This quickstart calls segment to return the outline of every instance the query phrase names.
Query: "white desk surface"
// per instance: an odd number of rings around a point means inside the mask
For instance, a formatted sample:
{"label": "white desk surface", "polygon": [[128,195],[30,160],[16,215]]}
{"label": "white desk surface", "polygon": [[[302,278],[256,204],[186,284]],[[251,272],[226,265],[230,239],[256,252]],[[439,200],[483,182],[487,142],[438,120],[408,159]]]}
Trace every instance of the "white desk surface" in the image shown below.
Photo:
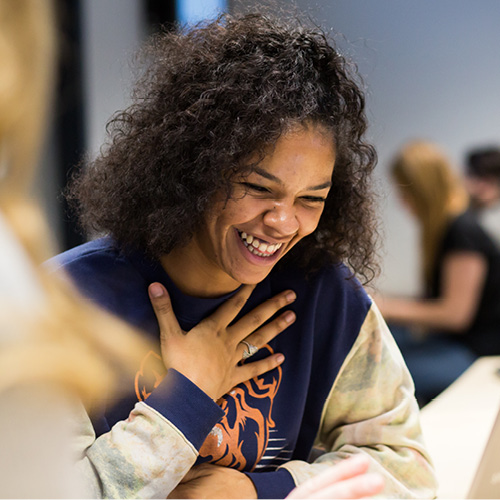
{"label": "white desk surface", "polygon": [[456,381],[434,400],[421,410],[421,419],[425,442],[435,466],[439,483],[438,498],[465,498],[480,460],[500,405],[500,376],[495,373],[500,367],[500,356],[480,358]]}

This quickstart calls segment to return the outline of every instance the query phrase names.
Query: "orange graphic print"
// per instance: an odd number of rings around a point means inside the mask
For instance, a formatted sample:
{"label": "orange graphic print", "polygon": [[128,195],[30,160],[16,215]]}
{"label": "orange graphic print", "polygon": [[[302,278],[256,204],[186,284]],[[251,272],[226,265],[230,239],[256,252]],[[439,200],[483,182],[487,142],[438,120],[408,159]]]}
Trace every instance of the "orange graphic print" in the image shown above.
{"label": "orange graphic print", "polygon": [[[274,400],[281,382],[282,368],[279,367],[273,371],[239,385],[218,401],[224,413],[222,420],[214,427],[201,448],[199,453],[201,458],[206,458],[213,463],[242,470],[253,470],[262,457],[268,444],[270,429],[274,428],[275,424],[271,417]],[[270,346],[264,346],[270,353],[274,352]],[[249,459],[253,462],[249,464]]]}
{"label": "orange graphic print", "polygon": [[165,376],[165,371],[161,356],[153,351],[149,351],[143,359],[141,363],[140,368],[135,377],[135,389],[136,395],[139,401],[145,401],[150,395],[153,389],[157,387]]}

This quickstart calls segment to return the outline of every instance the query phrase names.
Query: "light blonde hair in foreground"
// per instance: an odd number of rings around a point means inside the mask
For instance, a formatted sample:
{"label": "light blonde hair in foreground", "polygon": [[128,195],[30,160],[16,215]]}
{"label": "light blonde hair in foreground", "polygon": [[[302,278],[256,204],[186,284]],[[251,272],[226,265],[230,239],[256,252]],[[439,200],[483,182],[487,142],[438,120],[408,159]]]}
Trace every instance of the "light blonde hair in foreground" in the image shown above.
{"label": "light blonde hair in foreground", "polygon": [[45,295],[43,306],[34,316],[28,311],[10,311],[0,306],[0,328],[14,330],[29,334],[24,341],[12,342],[0,349],[0,391],[20,383],[35,381],[53,381],[68,387],[84,398],[94,396],[114,387],[119,372],[117,368],[124,368],[136,359],[144,346],[131,328],[80,299],[70,284],[50,276],[40,269],[40,264],[51,255],[52,244],[42,210],[31,197],[30,192],[53,82],[56,48],[56,39],[53,3],[49,0],[0,0],[0,209],[9,226],[18,238],[28,256]]}
{"label": "light blonde hair in foreground", "polygon": [[402,196],[410,206],[421,226],[421,239],[423,274],[424,283],[428,286],[431,280],[437,250],[441,242],[446,226],[451,219],[466,210],[469,200],[466,190],[448,158],[442,150],[433,143],[425,141],[413,141],[404,145],[396,155],[392,162],[391,173]]}

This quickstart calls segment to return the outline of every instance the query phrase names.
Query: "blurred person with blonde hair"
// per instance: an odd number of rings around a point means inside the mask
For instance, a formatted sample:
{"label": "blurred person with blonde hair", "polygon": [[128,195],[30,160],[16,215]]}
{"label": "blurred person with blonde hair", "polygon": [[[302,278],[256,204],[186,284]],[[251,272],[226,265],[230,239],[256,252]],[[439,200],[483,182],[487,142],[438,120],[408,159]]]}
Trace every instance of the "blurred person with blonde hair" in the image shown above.
{"label": "blurred person with blonde hair", "polygon": [[[31,192],[53,81],[57,48],[54,5],[48,0],[1,0],[0,5],[0,406],[0,498],[67,498],[99,495],[99,485],[108,483],[106,476],[96,477],[91,453],[96,446],[93,427],[86,408],[117,394],[121,377],[137,364],[150,347],[131,327],[82,300],[68,282],[49,275],[40,264],[55,253],[43,213]],[[116,455],[125,441],[145,442],[147,446],[167,441],[168,423],[160,421],[144,438],[133,431],[123,431],[120,436],[122,442],[113,443]],[[179,480],[166,463],[162,482]],[[135,414],[141,421],[141,410]]]}
{"label": "blurred person with blonde hair", "polygon": [[417,396],[423,404],[442,391],[480,355],[500,354],[500,251],[478,222],[474,213],[469,208],[469,196],[460,178],[446,154],[434,143],[423,141],[413,141],[404,145],[393,159],[391,173],[400,195],[402,203],[415,218],[420,228],[422,279],[425,291],[421,300],[414,299],[378,297],[377,302],[399,344],[415,382]]}

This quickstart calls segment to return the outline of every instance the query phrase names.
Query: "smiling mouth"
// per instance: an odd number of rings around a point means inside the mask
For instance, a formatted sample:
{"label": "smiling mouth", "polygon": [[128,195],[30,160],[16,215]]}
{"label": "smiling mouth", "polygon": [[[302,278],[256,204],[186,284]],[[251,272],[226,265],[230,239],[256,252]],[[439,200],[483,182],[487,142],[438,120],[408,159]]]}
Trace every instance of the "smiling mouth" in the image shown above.
{"label": "smiling mouth", "polygon": [[244,232],[238,231],[239,236],[243,243],[250,252],[260,257],[271,257],[282,247],[283,243],[269,244],[255,237]]}

